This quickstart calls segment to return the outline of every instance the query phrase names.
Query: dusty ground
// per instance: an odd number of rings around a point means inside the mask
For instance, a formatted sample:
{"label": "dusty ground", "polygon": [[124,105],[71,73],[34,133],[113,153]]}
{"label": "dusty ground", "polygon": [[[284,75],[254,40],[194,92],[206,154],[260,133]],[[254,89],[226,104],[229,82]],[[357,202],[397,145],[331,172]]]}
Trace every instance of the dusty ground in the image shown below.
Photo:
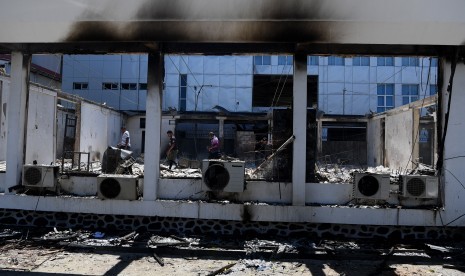
{"label": "dusty ground", "polygon": [[38,249],[26,249],[16,250],[1,253],[0,260],[0,275],[20,275],[32,272],[39,275],[57,274],[78,275],[208,275],[230,264],[234,266],[217,275],[349,275],[459,275],[465,275],[464,273],[457,270],[444,268],[439,264],[416,264],[388,263],[389,269],[377,272],[375,266],[380,262],[364,261],[335,261],[313,260],[271,261],[256,259],[248,259],[232,260],[218,259],[213,256],[201,258],[168,257],[163,256],[164,266],[160,265],[153,257],[147,254],[136,254],[124,253],[114,254],[110,252],[98,254],[87,252],[67,252],[60,250]]}
{"label": "dusty ground", "polygon": [[[173,239],[173,236],[151,236],[147,247],[140,247],[135,235],[123,243],[120,236],[95,237],[95,233],[81,233],[77,240],[75,233],[71,233],[75,239],[56,242],[37,237],[3,240],[0,246],[0,275],[23,275],[32,273],[36,275],[219,275],[358,275],[407,275],[465,275],[463,263],[464,247],[448,245],[432,247],[404,245],[397,245],[394,251],[385,246],[373,248],[373,243],[368,244],[349,241],[321,241],[316,245],[305,240],[274,241],[257,239],[242,241],[205,240],[194,238]],[[55,232],[44,236],[56,238],[70,233]],[[301,252],[307,250],[306,255],[298,255],[297,248]],[[305,249],[301,244],[309,244]],[[172,246],[173,243],[185,245]]]}

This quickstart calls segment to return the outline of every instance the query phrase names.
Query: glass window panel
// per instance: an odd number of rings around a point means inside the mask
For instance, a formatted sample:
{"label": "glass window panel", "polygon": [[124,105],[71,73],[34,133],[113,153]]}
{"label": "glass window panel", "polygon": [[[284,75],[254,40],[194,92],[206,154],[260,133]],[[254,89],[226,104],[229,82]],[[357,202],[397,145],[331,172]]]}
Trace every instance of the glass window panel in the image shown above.
{"label": "glass window panel", "polygon": [[271,56],[263,56],[262,63],[264,65],[271,65]]}
{"label": "glass window panel", "polygon": [[394,106],[393,101],[393,97],[391,96],[386,96],[386,106]]}
{"label": "glass window panel", "polygon": [[409,95],[409,90],[407,85],[403,85],[402,88],[402,95]]}
{"label": "glass window panel", "polygon": [[392,57],[386,57],[385,60],[385,66],[394,66],[394,58]]}
{"label": "glass window panel", "polygon": [[394,95],[394,85],[392,84],[387,84],[386,87],[386,95]]}
{"label": "glass window panel", "polygon": [[180,80],[181,86],[186,86],[187,84],[187,75],[183,74],[181,75],[180,76]]}
{"label": "glass window panel", "polygon": [[403,57],[402,60],[402,66],[409,66],[409,58],[407,57]]}
{"label": "glass window panel", "polygon": [[384,96],[378,96],[378,106],[384,106]]}
{"label": "glass window panel", "polygon": [[370,64],[370,58],[368,57],[362,57],[361,60],[361,65],[364,66],[369,66]]}
{"label": "glass window panel", "polygon": [[433,95],[437,93],[437,86],[435,85],[430,85],[430,95]]}

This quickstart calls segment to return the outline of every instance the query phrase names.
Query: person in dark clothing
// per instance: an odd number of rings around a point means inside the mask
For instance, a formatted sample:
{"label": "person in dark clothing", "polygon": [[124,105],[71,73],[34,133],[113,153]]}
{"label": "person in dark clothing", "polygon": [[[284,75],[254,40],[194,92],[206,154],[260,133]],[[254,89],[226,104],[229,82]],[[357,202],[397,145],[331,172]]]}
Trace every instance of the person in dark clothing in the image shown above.
{"label": "person in dark clothing", "polygon": [[213,132],[209,132],[210,144],[211,145],[207,147],[209,154],[209,159],[217,159],[221,158],[220,147],[219,140],[215,135]]}
{"label": "person in dark clothing", "polygon": [[178,150],[176,139],[172,131],[168,129],[167,133],[169,140],[169,142],[168,147],[166,152],[168,163],[169,161],[169,169],[171,169],[173,165],[177,166],[176,161]]}

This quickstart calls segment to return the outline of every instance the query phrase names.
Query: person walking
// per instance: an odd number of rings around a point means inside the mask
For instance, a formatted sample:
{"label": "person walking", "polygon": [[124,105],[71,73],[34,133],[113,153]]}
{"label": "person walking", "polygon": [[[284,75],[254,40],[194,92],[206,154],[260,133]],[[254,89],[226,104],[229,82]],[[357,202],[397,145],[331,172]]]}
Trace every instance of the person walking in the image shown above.
{"label": "person walking", "polygon": [[117,146],[117,148],[121,149],[130,150],[131,146],[130,139],[130,135],[126,128],[124,126],[122,127],[121,128],[121,132],[122,134],[121,141]]}
{"label": "person walking", "polygon": [[172,166],[174,165],[177,167],[176,161],[178,150],[176,139],[172,131],[168,129],[167,133],[169,140],[167,151],[166,150],[167,159],[169,163],[169,168],[171,171]]}
{"label": "person walking", "polygon": [[213,132],[209,132],[210,144],[211,145],[207,147],[209,154],[209,159],[219,159],[221,156],[220,149],[220,145],[219,140],[215,135]]}

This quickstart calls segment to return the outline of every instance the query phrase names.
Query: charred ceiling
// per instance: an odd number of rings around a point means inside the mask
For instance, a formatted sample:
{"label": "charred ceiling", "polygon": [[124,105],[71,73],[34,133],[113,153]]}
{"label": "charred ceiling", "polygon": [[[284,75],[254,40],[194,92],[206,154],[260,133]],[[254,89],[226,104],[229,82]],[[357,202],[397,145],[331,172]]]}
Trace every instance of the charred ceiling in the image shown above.
{"label": "charred ceiling", "polygon": [[382,56],[431,56],[448,57],[452,56],[456,47],[452,46],[432,46],[392,45],[339,44],[301,43],[210,43],[172,42],[155,42],[151,41],[141,42],[101,41],[99,42],[77,42],[55,43],[0,43],[0,54],[11,54],[12,51],[20,51],[26,54],[44,54],[51,53],[74,54],[105,54],[162,52],[168,54],[198,54],[207,55],[262,54],[292,54],[297,52],[312,55],[341,55],[348,56],[359,55]]}

